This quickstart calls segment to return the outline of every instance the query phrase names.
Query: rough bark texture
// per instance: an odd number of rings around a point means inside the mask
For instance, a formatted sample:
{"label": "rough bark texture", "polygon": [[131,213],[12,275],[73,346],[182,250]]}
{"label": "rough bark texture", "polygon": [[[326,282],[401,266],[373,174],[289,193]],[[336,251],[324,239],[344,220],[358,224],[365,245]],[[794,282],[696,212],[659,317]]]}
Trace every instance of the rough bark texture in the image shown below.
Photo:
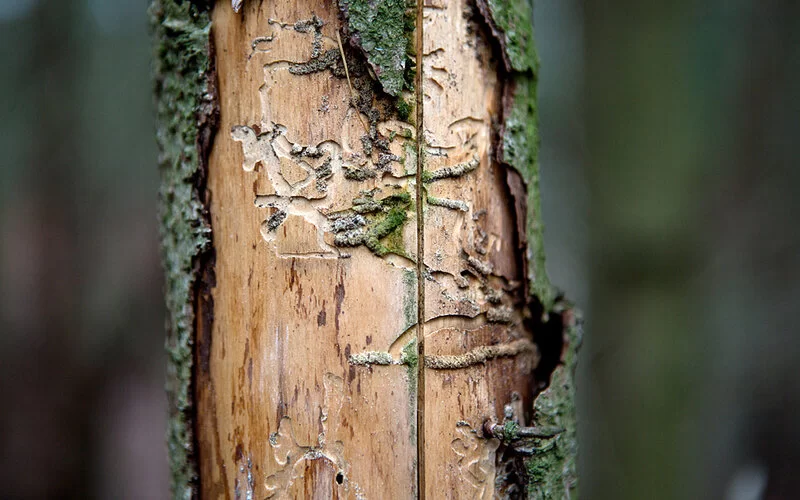
{"label": "rough bark texture", "polygon": [[191,498],[195,492],[196,472],[193,427],[193,398],[191,393],[195,328],[195,288],[202,255],[209,248],[210,235],[203,195],[205,179],[204,165],[213,132],[213,99],[209,91],[212,75],[209,42],[210,20],[207,12],[189,2],[154,1],[150,8],[156,46],[154,72],[158,127],[157,137],[161,153],[159,161],[162,178],[160,197],[161,238],[165,275],[165,294],[168,313],[166,346],[169,356],[167,388],[170,406],[170,417],[167,437],[174,498]]}
{"label": "rough bark texture", "polygon": [[[353,497],[395,496],[518,497],[526,491],[532,498],[563,498],[576,488],[573,368],[579,333],[572,314],[553,292],[545,274],[538,190],[536,107],[536,61],[532,28],[532,7],[527,1],[427,2],[419,9],[404,0],[319,2],[246,2],[238,14],[224,1],[210,11],[191,2],[159,0],[152,7],[157,45],[156,76],[163,184],[162,221],[169,315],[171,425],[169,439],[175,496],[288,496],[306,494]],[[518,425],[560,429],[546,437],[523,438]],[[214,96],[218,82],[221,126],[212,151],[216,110]],[[508,432],[490,436],[484,422],[503,423]]]}
{"label": "rough bark texture", "polygon": [[580,317],[563,300],[559,300],[546,275],[540,198],[538,153],[539,145],[536,82],[539,63],[536,53],[533,29],[533,3],[529,0],[477,0],[480,11],[489,24],[502,53],[505,73],[504,118],[501,140],[500,160],[520,174],[525,182],[525,193],[520,193],[513,182],[509,182],[512,196],[525,199],[524,238],[527,242],[528,275],[531,295],[535,303],[532,308],[541,312],[542,322],[535,335],[544,363],[539,363],[537,380],[546,380],[549,386],[535,398],[532,425],[545,427],[552,424],[566,430],[555,439],[545,443],[534,439],[535,452],[525,462],[529,497],[534,498],[566,498],[577,493],[577,473],[576,466],[577,446],[574,378],[577,350],[581,341]]}

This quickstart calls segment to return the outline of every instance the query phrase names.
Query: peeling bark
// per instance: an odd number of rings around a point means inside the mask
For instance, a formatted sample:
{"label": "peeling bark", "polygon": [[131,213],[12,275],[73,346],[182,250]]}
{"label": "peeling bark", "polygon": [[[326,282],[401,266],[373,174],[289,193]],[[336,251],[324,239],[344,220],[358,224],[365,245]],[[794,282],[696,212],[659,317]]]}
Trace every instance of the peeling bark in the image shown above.
{"label": "peeling bark", "polygon": [[[579,338],[570,311],[552,290],[545,273],[539,210],[536,113],[536,62],[528,1],[428,2],[418,8],[404,0],[340,0],[337,5],[308,2],[219,2],[208,9],[199,2],[159,0],[152,7],[157,45],[156,89],[162,157],[162,221],[169,319],[171,423],[169,436],[174,495],[286,497],[319,494],[353,497],[441,497],[444,491],[453,496],[561,498],[576,488],[573,368]],[[551,433],[486,433],[498,425],[560,429]]]}
{"label": "peeling bark", "polygon": [[195,311],[198,282],[205,253],[209,250],[211,240],[204,197],[206,164],[215,131],[215,121],[213,52],[210,46],[210,21],[207,11],[188,2],[157,0],[150,7],[155,43],[155,61],[154,74],[160,154],[159,161],[162,178],[160,197],[161,244],[165,274],[165,292],[167,308],[167,337],[166,346],[169,356],[167,387],[170,405],[170,416],[167,436],[174,498],[194,497],[196,480],[192,377],[194,363]]}

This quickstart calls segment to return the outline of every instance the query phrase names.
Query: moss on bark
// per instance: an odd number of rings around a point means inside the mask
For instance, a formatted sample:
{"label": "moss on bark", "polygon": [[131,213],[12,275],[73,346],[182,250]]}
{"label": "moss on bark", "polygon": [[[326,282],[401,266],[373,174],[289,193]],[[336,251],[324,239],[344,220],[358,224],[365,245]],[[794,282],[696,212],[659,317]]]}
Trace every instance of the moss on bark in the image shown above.
{"label": "moss on bark", "polygon": [[526,185],[525,238],[527,242],[529,283],[531,293],[541,305],[543,314],[562,314],[564,329],[563,348],[550,378],[548,387],[535,398],[532,426],[541,427],[560,427],[566,430],[552,440],[539,442],[533,455],[525,459],[529,498],[546,499],[574,498],[577,493],[576,459],[578,450],[576,426],[574,372],[580,340],[580,325],[573,317],[575,313],[557,301],[556,293],[546,274],[541,213],[538,152],[539,144],[537,101],[537,75],[539,63],[536,52],[533,28],[533,3],[529,0],[477,0],[478,6],[499,46],[506,73],[501,161],[518,172]]}
{"label": "moss on bark", "polygon": [[[361,49],[365,55],[384,91],[391,96],[398,97],[403,89],[412,89],[414,77],[414,65],[412,36],[415,27],[414,4],[413,0],[339,0],[339,6],[347,22],[347,29],[350,36],[351,44]],[[400,113],[404,113],[403,109],[398,109]]]}
{"label": "moss on bark", "polygon": [[513,99],[510,108],[506,111],[502,150],[504,162],[518,171],[527,185],[526,239],[528,244],[529,281],[531,291],[543,305],[546,311],[552,308],[556,293],[549,281],[546,271],[545,260],[543,226],[541,219],[541,202],[539,180],[539,163],[538,159],[539,145],[537,94],[537,82],[534,76],[527,74],[515,74],[513,83]]}
{"label": "moss on bark", "polygon": [[[209,117],[213,112],[213,62],[209,45],[210,21],[207,3],[187,0],[154,0],[150,8],[155,46],[155,86],[162,181],[160,218],[163,261],[165,267],[169,364],[167,385],[170,403],[168,443],[174,499],[194,497],[197,478],[194,451],[192,393],[195,283],[201,258],[211,245],[211,234],[203,199],[205,154],[209,144]],[[528,243],[530,288],[545,313],[560,314],[545,269],[539,190],[538,136],[536,92],[538,61],[535,49],[532,20],[533,7],[529,0],[477,0],[479,7],[501,49],[507,81],[504,111],[501,161],[518,172],[527,186],[526,238]],[[530,498],[563,498],[576,493],[577,481],[575,462],[577,453],[573,375],[580,333],[577,325],[565,329],[564,349],[547,388],[535,399],[533,425],[563,427],[565,431],[526,460]],[[338,0],[348,20],[348,27],[367,57],[385,93],[396,97],[409,88],[414,68],[408,41],[413,28],[412,3],[402,0],[382,0],[376,3],[357,0]],[[378,236],[385,236],[401,226],[403,215],[397,209],[386,217]],[[409,344],[402,354],[410,368],[417,362]],[[409,383],[416,384],[416,369],[409,369]],[[384,15],[374,17],[376,6],[384,8]],[[411,109],[397,109],[403,116]],[[398,107],[402,108],[406,101],[398,101]]]}
{"label": "moss on bark", "polygon": [[167,436],[173,498],[190,498],[194,496],[197,476],[194,460],[192,385],[194,326],[194,289],[199,257],[210,247],[210,231],[201,194],[204,182],[203,151],[209,140],[204,134],[210,109],[213,105],[209,84],[211,61],[209,54],[210,18],[206,10],[189,1],[173,0],[156,0],[149,6],[155,49],[154,76],[157,116],[157,139],[160,150],[159,163],[162,181],[160,192],[160,221],[167,313],[168,390],[170,413]]}
{"label": "moss on bark", "polygon": [[528,497],[535,499],[551,499],[576,498],[578,482],[576,463],[578,448],[576,428],[575,393],[574,375],[577,358],[577,350],[580,344],[582,332],[580,318],[573,316],[573,310],[564,311],[565,326],[564,346],[561,362],[551,374],[549,387],[539,394],[534,402],[534,412],[533,425],[542,428],[564,428],[563,432],[551,440],[541,440],[541,445],[532,456],[525,460],[528,479]]}
{"label": "moss on bark", "polygon": [[533,2],[529,0],[487,0],[488,7],[496,36],[499,36],[504,52],[504,59],[509,67],[516,72],[536,72],[538,67],[538,57],[536,52],[533,25]]}

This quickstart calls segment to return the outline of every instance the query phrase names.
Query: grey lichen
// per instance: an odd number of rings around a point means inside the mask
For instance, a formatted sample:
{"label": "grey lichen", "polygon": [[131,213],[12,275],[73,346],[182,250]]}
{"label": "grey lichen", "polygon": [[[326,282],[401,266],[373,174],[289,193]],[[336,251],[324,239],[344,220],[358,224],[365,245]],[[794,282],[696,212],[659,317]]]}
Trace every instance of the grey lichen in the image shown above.
{"label": "grey lichen", "polygon": [[376,177],[377,173],[375,170],[364,167],[356,167],[345,165],[343,167],[343,174],[346,179],[356,181],[363,181],[367,179]]}
{"label": "grey lichen", "polygon": [[465,255],[467,263],[469,267],[481,275],[486,276],[490,275],[494,269],[490,263],[483,262],[473,256]]}
{"label": "grey lichen", "polygon": [[391,162],[400,162],[401,158],[398,156],[391,153],[382,152],[378,154],[378,160],[376,163],[376,169],[380,171],[391,171]]}
{"label": "grey lichen", "polygon": [[502,51],[503,60],[508,71],[536,73],[539,63],[535,45],[533,25],[533,0],[478,0],[478,6],[491,28],[494,35],[499,41]]}
{"label": "grey lichen", "polygon": [[313,35],[311,56],[308,61],[297,63],[291,63],[288,69],[289,73],[296,75],[306,75],[324,71],[330,69],[334,75],[341,78],[345,77],[344,65],[342,60],[340,51],[336,48],[323,51],[322,38],[322,33],[321,29],[324,24],[321,19],[315,15],[310,19],[297,21],[293,26],[294,30],[300,33],[309,34]]}
{"label": "grey lichen", "polygon": [[366,225],[367,221],[362,215],[358,214],[345,215],[335,218],[332,222],[332,231],[335,233],[341,233],[356,230]]}
{"label": "grey lichen", "polygon": [[539,164],[538,160],[539,144],[536,80],[527,75],[516,75],[513,105],[507,112],[502,148],[504,161],[518,171],[527,185],[527,200],[526,227],[529,257],[529,278],[531,290],[548,310],[552,307],[556,294],[547,275],[545,264],[543,225],[541,221],[541,202],[539,180]]}
{"label": "grey lichen", "polygon": [[[533,4],[531,0],[477,0],[477,4],[501,50],[507,76],[502,123],[499,158],[502,163],[518,172],[524,183],[524,192],[508,183],[513,195],[527,210],[516,215],[525,221],[524,233],[521,237],[527,246],[528,280],[532,301],[540,303],[545,314],[564,312],[557,311],[556,294],[547,277],[545,265],[539,179],[539,140],[537,102],[537,86],[538,58],[536,53],[533,26]],[[575,464],[578,448],[576,434],[574,372],[580,338],[579,325],[566,328],[565,345],[558,363],[550,375],[549,386],[534,399],[534,426],[541,427],[553,426],[565,429],[550,442],[545,444],[526,460],[529,498],[554,499],[574,497],[577,492],[577,474]],[[565,317],[572,313],[566,310]]]}
{"label": "grey lichen", "polygon": [[266,222],[266,228],[268,232],[274,231],[281,225],[288,215],[286,211],[278,210],[269,217]]}
{"label": "grey lichen", "polygon": [[335,71],[336,67],[341,66],[341,57],[338,49],[330,49],[316,57],[312,57],[308,62],[290,64],[288,72],[295,75],[307,75],[331,69]]}
{"label": "grey lichen", "polygon": [[547,389],[538,395],[534,402],[534,416],[532,425],[543,428],[559,428],[565,430],[544,446],[533,455],[525,460],[528,477],[528,498],[551,500],[576,497],[578,484],[576,461],[578,450],[575,401],[575,368],[577,361],[577,352],[581,342],[582,332],[581,319],[570,310],[564,314],[568,318],[565,333],[565,347],[561,363],[555,369],[551,376],[550,384]]}
{"label": "grey lichen", "polygon": [[321,29],[324,23],[314,14],[311,19],[296,21],[292,28],[297,32],[302,33],[310,33],[314,36],[312,44],[312,49],[311,58],[314,59],[318,58],[322,53],[322,36]]}
{"label": "grey lichen", "polygon": [[210,18],[208,13],[192,2],[177,0],[155,0],[149,9],[155,46],[154,75],[158,125],[157,139],[160,149],[159,161],[162,181],[160,192],[160,226],[167,312],[168,389],[170,412],[167,435],[173,498],[189,498],[194,495],[197,475],[194,459],[194,442],[191,419],[192,397],[190,390],[193,368],[194,316],[193,298],[197,261],[210,244],[210,229],[205,220],[205,210],[200,191],[203,174],[201,144],[209,138],[204,136],[213,90],[208,80],[212,63],[209,57]]}
{"label": "grey lichen", "polygon": [[373,146],[371,137],[367,134],[363,134],[360,138],[362,145],[362,149],[365,156],[371,156],[373,151]]}
{"label": "grey lichen", "polygon": [[363,229],[356,229],[335,234],[334,239],[334,245],[341,247],[354,247],[362,245],[364,243],[365,233]]}
{"label": "grey lichen", "polygon": [[[334,244],[341,247],[365,246],[378,256],[383,256],[389,253],[406,256],[402,241],[402,228],[408,217],[408,211],[412,209],[412,201],[410,195],[406,192],[393,194],[381,199],[375,199],[376,190],[364,192],[353,200],[352,214],[344,214],[339,217],[350,217],[350,221],[362,220],[366,223],[357,225],[344,223],[333,224],[334,238]],[[358,215],[362,219],[354,219]]]}
{"label": "grey lichen", "polygon": [[500,323],[507,324],[512,322],[513,318],[513,311],[512,307],[500,305],[502,306],[492,307],[487,310],[486,315],[487,321],[491,323]]}
{"label": "grey lichen", "polygon": [[350,364],[362,366],[379,365],[389,365],[393,364],[393,358],[388,352],[382,351],[368,351],[350,355],[349,360]]}
{"label": "grey lichen", "polygon": [[327,182],[333,175],[331,164],[331,159],[327,158],[321,165],[314,170],[315,176],[315,186],[317,190],[323,192],[327,191]]}
{"label": "grey lichen", "polygon": [[345,18],[351,44],[362,50],[385,92],[390,95],[396,97],[400,95],[402,90],[410,88],[413,80],[414,63],[411,37],[415,27],[414,2],[407,0],[339,0],[339,6]]}
{"label": "grey lichen", "polygon": [[374,192],[370,192],[354,199],[353,202],[352,210],[359,214],[371,214],[378,213],[383,211],[383,205],[378,200],[374,199]]}
{"label": "grey lichen", "polygon": [[534,343],[527,339],[518,339],[505,344],[501,344],[477,347],[463,354],[455,355],[425,355],[424,359],[425,367],[436,370],[444,370],[461,369],[480,364],[483,364],[490,360],[500,357],[511,357],[525,354],[537,356],[538,352]]}
{"label": "grey lichen", "polygon": [[438,206],[450,209],[455,210],[466,212],[470,209],[465,202],[458,200],[454,200],[442,198],[439,198],[428,195],[427,200],[428,204],[434,206]]}
{"label": "grey lichen", "polygon": [[455,178],[460,177],[475,170],[479,165],[480,162],[478,157],[473,157],[470,161],[456,165],[447,167],[444,167],[434,171],[423,171],[422,178],[423,182],[427,183],[438,180],[449,178]]}
{"label": "grey lichen", "polygon": [[485,292],[484,290],[486,300],[491,304],[497,305],[501,303],[503,296],[503,292],[486,286]]}

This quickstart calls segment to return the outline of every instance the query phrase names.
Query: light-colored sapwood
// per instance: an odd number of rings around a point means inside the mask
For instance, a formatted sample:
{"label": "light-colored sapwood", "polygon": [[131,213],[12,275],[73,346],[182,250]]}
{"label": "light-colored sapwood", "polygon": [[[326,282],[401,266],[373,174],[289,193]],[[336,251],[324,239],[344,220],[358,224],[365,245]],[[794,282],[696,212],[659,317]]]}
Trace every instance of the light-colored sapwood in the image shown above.
{"label": "light-colored sapwood", "polygon": [[[204,498],[415,498],[422,483],[426,498],[493,498],[500,441],[483,436],[484,421],[501,421],[509,404],[524,425],[525,408],[530,408],[537,351],[523,325],[525,274],[519,252],[513,203],[509,200],[506,172],[496,161],[496,129],[503,96],[496,63],[466,0],[427,1],[422,9],[421,88],[402,97],[422,104],[422,123],[414,112],[405,122],[396,115],[375,122],[354,104],[368,72],[344,77],[329,67],[340,48],[337,33],[343,26],[334,2],[253,0],[235,14],[229,3],[219,1],[212,15],[221,124],[209,159],[207,190],[213,235],[215,284],[211,289],[213,321],[203,323],[204,311],[198,311],[196,382],[195,386],[200,492]],[[386,142],[383,150],[364,146],[372,125]],[[423,265],[419,266],[418,236],[423,235]],[[422,140],[422,157],[417,155],[417,139]],[[374,100],[376,110],[389,101]],[[424,336],[423,356],[416,355]]]}

